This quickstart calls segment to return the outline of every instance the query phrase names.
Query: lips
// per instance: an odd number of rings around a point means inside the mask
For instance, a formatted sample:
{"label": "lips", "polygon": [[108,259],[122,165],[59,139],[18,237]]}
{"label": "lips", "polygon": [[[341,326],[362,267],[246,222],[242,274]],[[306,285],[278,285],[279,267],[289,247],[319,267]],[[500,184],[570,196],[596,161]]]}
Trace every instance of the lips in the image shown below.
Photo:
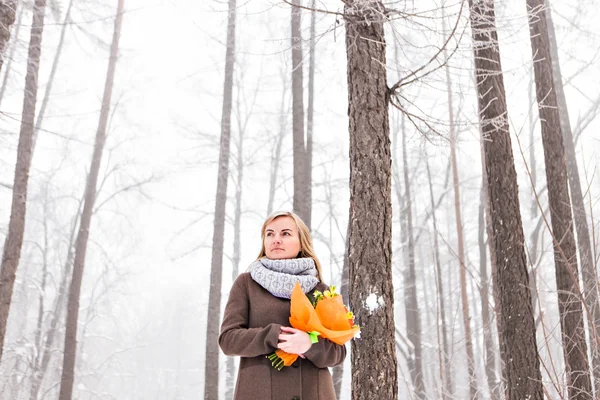
{"label": "lips", "polygon": [[275,248],[270,251],[282,250],[282,251],[285,249],[279,248]]}

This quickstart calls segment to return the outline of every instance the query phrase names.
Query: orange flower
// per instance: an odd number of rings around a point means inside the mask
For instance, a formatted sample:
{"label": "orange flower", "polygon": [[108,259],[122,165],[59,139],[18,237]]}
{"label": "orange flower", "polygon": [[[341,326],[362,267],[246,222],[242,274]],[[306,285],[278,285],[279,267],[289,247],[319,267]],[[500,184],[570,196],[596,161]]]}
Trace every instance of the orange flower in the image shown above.
{"label": "orange flower", "polygon": [[[342,345],[354,337],[361,329],[357,326],[353,326],[353,316],[344,305],[342,297],[333,291],[325,293],[329,296],[324,297],[320,296],[315,308],[302,290],[297,282],[291,294],[290,315],[289,321],[292,327],[307,332],[318,332],[322,338],[325,338],[337,344]],[[289,354],[281,350],[278,350],[267,357],[271,360],[274,367],[280,370],[285,366],[289,366],[297,359],[297,355],[293,354]]]}

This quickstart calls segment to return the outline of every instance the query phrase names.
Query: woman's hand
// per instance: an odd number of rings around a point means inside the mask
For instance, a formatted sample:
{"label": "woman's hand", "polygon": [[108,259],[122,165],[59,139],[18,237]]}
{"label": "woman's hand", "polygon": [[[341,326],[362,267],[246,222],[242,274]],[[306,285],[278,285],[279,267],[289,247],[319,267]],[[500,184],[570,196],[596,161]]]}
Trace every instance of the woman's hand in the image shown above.
{"label": "woman's hand", "polygon": [[312,345],[310,337],[306,332],[294,328],[288,327],[281,327],[282,333],[278,337],[279,342],[277,346],[280,349],[288,353],[293,354],[299,354],[303,359],[302,355],[309,350]]}

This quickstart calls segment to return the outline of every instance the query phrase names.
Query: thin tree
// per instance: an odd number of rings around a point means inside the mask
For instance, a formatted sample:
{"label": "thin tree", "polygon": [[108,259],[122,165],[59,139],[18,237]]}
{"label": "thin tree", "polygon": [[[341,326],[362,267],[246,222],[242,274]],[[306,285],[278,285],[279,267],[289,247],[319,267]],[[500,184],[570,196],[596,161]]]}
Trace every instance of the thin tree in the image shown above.
{"label": "thin tree", "polygon": [[[448,97],[449,119],[450,145],[451,165],[453,180],[455,216],[458,246],[459,278],[461,293],[463,324],[469,381],[469,399],[477,399],[478,395],[477,380],[475,368],[472,344],[472,337],[470,323],[470,315],[467,288],[467,277],[466,279],[467,266],[465,261],[464,236],[460,200],[460,188],[456,152],[456,141],[457,141],[454,123],[454,114],[451,89],[446,92]],[[446,67],[447,80],[450,89],[451,85],[449,72]]]}
{"label": "thin tree", "polygon": [[[239,273],[239,268],[241,256],[241,232],[242,210],[242,199],[244,171],[244,143],[246,128],[251,113],[247,114],[244,122],[238,112],[237,122],[238,120],[238,139],[236,145],[235,176],[235,190],[234,213],[233,223],[234,233],[232,263],[232,283],[236,279]],[[232,399],[234,394],[235,382],[235,357],[227,356],[226,378],[226,391],[225,395],[226,399]],[[240,91],[238,91],[236,105],[237,111],[241,110]],[[241,71],[242,75],[240,80],[243,81],[243,71]],[[257,89],[255,92],[255,99],[258,92]]]}
{"label": "thin tree", "polygon": [[530,37],[536,87],[536,92],[542,135],[554,249],[555,269],[565,362],[569,397],[573,399],[593,399],[584,329],[581,293],[578,283],[578,273],[576,247],[573,231],[573,222],[569,192],[566,160],[556,92],[547,22],[547,11],[543,0],[525,0],[529,17]]}
{"label": "thin tree", "polygon": [[[408,354],[407,363],[413,386],[417,398],[424,398],[426,394],[423,382],[424,377],[423,370],[421,338],[421,322],[417,294],[415,264],[415,239],[413,229],[412,202],[406,145],[406,131],[405,116],[401,113],[398,124],[397,118],[393,132],[393,141],[394,145],[392,165],[392,177],[400,210],[401,229],[400,234],[404,257],[405,268],[403,272],[404,280],[404,299],[406,326],[407,332],[406,338],[410,342]],[[401,131],[401,135],[403,184],[400,177],[400,167],[397,162],[396,150],[398,143],[398,131]],[[396,68],[400,70],[401,66],[399,58],[400,48],[396,35],[393,35],[394,49],[394,60]],[[404,193],[401,192],[404,186]]]}
{"label": "thin tree", "polygon": [[408,166],[406,131],[404,116],[401,117],[402,146],[403,171],[404,185],[404,206],[402,212],[405,225],[404,235],[406,239],[406,268],[404,274],[404,282],[407,334],[407,338],[411,344],[413,356],[411,372],[410,371],[415,393],[417,399],[425,399],[425,394],[422,353],[421,338],[421,323],[417,293],[415,262],[415,244],[413,231],[411,189]]}
{"label": "thin tree", "polygon": [[10,38],[10,32],[12,24],[15,22],[16,16],[16,1],[4,0],[0,0],[0,72],[3,65],[4,58],[3,54],[6,46]]}
{"label": "thin tree", "polygon": [[310,215],[309,192],[308,186],[309,182],[309,173],[310,167],[307,161],[307,153],[305,145],[304,112],[304,105],[303,94],[304,90],[303,81],[303,59],[301,25],[301,0],[292,0],[291,15],[292,79],[292,121],[293,143],[293,179],[294,185],[293,208],[296,213],[302,218],[309,228],[311,227]]}
{"label": "thin tree", "polygon": [[224,91],[222,109],[220,146],[219,156],[217,190],[216,194],[210,281],[205,359],[205,381],[204,396],[205,400],[217,399],[219,391],[219,354],[218,343],[221,297],[225,221],[229,167],[232,105],[233,99],[233,78],[235,59],[236,7],[236,0],[229,0],[224,85]]}
{"label": "thin tree", "polygon": [[491,221],[492,267],[494,279],[501,352],[505,370],[503,375],[506,379],[505,392],[507,400],[543,399],[543,395],[529,282],[524,246],[524,236],[520,213],[517,182],[511,145],[506,101],[497,33],[495,25],[494,0],[469,0],[471,29],[473,41],[476,87],[478,96],[479,122],[483,145],[484,170],[488,195],[489,217]]}
{"label": "thin tree", "polygon": [[316,9],[316,0],[311,0],[311,7],[310,30],[309,53],[308,93],[307,118],[306,147],[306,191],[307,213],[307,219],[311,224],[312,218],[312,170],[313,148],[314,116],[314,99],[316,51]]}
{"label": "thin tree", "polygon": [[124,0],[118,0],[117,11],[114,24],[114,28],[99,120],[91,162],[86,184],[83,208],[80,225],[75,244],[75,252],[72,277],[69,289],[64,347],[64,354],[59,396],[59,400],[71,400],[72,396],[75,374],[75,365],[77,350],[77,328],[79,317],[79,307],[81,287],[83,276],[92,216],[96,199],[98,175],[107,134],[107,126],[111,105],[111,101],[116,67],[119,49],[119,43],[123,16]]}
{"label": "thin tree", "polygon": [[596,392],[600,391],[600,307],[598,295],[598,285],[597,272],[594,262],[587,218],[575,151],[574,140],[569,117],[569,113],[562,80],[556,35],[549,8],[546,13],[548,34],[552,59],[553,81],[553,87],[557,97],[557,102],[565,152],[569,186],[571,196],[573,213],[577,238],[577,245],[583,281],[584,295],[589,314],[588,328],[592,358],[593,374]]}
{"label": "thin tree", "polygon": [[[350,223],[348,223],[347,228],[345,242],[345,249],[342,269],[340,293],[345,300],[349,298],[349,293],[348,289],[349,285],[349,259],[348,255],[349,253]],[[342,383],[344,372],[344,363],[334,367],[332,373],[332,377],[334,385],[335,394],[337,399],[341,399],[341,391]]]}
{"label": "thin tree", "polygon": [[442,400],[453,397],[454,390],[453,387],[452,370],[450,365],[448,340],[446,318],[446,312],[443,282],[439,250],[438,230],[432,181],[428,158],[426,156],[426,164],[429,186],[429,190],[431,205],[431,212],[433,229],[434,249],[435,269],[437,294],[439,305],[439,316],[441,321],[442,345],[442,349],[439,349],[442,353],[441,361],[442,365]]}
{"label": "thin tree", "polygon": [[384,33],[385,9],[381,0],[347,0],[345,4],[347,71],[348,77],[350,150],[349,287],[351,309],[356,313],[357,323],[363,327],[362,338],[359,346],[353,341],[351,354],[352,368],[352,399],[369,399],[376,398],[395,399],[398,393],[394,314],[393,310],[394,294],[392,279],[392,260],[391,237],[392,233],[390,128],[388,115],[389,93],[386,84],[386,49]]}
{"label": "thin tree", "polygon": [[54,348],[54,344],[59,334],[59,324],[62,320],[62,316],[66,309],[68,298],[68,291],[69,279],[72,275],[72,267],[74,259],[74,245],[77,228],[81,215],[81,208],[85,198],[81,198],[79,202],[77,213],[73,221],[69,237],[67,254],[62,267],[61,277],[57,295],[54,301],[50,315],[50,321],[45,333],[43,343],[40,343],[34,362],[30,396],[30,400],[37,400],[40,389],[49,367],[51,358]]}
{"label": "thin tree", "polygon": [[2,355],[11,300],[24,237],[28,182],[32,156],[32,143],[36,102],[38,86],[37,82],[40,60],[46,1],[42,0],[35,0],[28,55],[27,68],[21,123],[12,195],[12,202],[8,233],[5,240],[0,273],[0,359]]}
{"label": "thin tree", "polygon": [[55,77],[58,67],[64,45],[67,27],[69,26],[70,16],[74,0],[70,0],[67,8],[61,28],[60,38],[55,53],[54,58],[44,94],[37,117],[34,129],[33,146],[34,150],[37,141],[38,133],[41,128],[44,118],[47,106],[51,95]]}
{"label": "thin tree", "polygon": [[279,123],[277,136],[275,138],[275,145],[271,155],[271,161],[269,185],[269,190],[267,206],[267,215],[270,215],[273,211],[276,188],[277,188],[277,174],[279,170],[283,140],[285,136],[287,128],[287,116],[290,112],[286,106],[286,99],[288,95],[288,80],[286,76],[285,65],[282,65],[280,73],[282,80],[282,84],[283,88],[281,98],[279,113]]}

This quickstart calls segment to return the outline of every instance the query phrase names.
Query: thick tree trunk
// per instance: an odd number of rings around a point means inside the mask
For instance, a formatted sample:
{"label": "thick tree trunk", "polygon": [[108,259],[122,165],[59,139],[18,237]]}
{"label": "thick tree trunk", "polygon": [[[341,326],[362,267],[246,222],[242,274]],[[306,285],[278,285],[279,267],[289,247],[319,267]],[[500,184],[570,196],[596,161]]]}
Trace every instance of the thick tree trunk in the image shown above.
{"label": "thick tree trunk", "polygon": [[520,213],[517,182],[509,131],[506,101],[495,21],[494,1],[490,0],[470,0],[470,17],[473,42],[480,126],[484,151],[485,175],[487,184],[492,236],[493,250],[491,255],[494,280],[501,353],[505,369],[503,376],[506,380],[505,392],[507,400],[543,399],[540,368],[538,356],[527,265],[524,248],[524,237]]}
{"label": "thick tree trunk", "polygon": [[407,337],[413,349],[413,369],[410,371],[416,398],[421,399],[425,398],[425,389],[423,381],[424,377],[423,373],[421,339],[421,325],[419,307],[417,297],[415,262],[415,248],[413,232],[412,213],[412,206],[406,145],[406,137],[404,117],[401,124],[402,136],[403,168],[405,194],[404,192],[405,201],[404,208],[401,212],[405,214],[406,228],[406,251],[407,269],[405,270],[404,279],[407,333]]}
{"label": "thick tree trunk", "polygon": [[578,274],[576,248],[572,225],[571,203],[568,190],[567,169],[563,139],[552,68],[552,60],[544,0],[526,0],[529,20],[532,53],[536,86],[536,94],[541,124],[550,212],[554,242],[556,275],[564,354],[567,373],[567,382],[570,399],[593,399],[584,330],[581,294],[578,283]]}
{"label": "thick tree trunk", "polygon": [[[477,380],[475,368],[472,344],[472,337],[470,323],[470,315],[468,299],[467,287],[466,268],[464,244],[464,237],[461,212],[460,199],[460,191],[457,162],[456,157],[456,135],[454,127],[454,120],[451,91],[449,90],[448,95],[450,139],[451,165],[453,178],[455,215],[458,247],[459,275],[461,295],[463,323],[469,380],[469,399],[478,399],[478,395]],[[447,70],[447,79],[449,79],[449,74]]]}
{"label": "thick tree trunk", "polygon": [[597,394],[600,390],[600,313],[598,293],[598,280],[596,267],[593,260],[592,249],[587,218],[577,162],[573,137],[569,116],[568,108],[563,86],[557,44],[556,36],[549,8],[546,13],[547,19],[547,25],[552,62],[554,90],[556,94],[560,121],[566,158],[567,171],[577,238],[577,244],[580,263],[582,272],[585,301],[587,306],[590,343],[592,356],[593,376]]}
{"label": "thick tree trunk", "polygon": [[69,290],[63,364],[59,400],[71,400],[72,396],[75,377],[75,366],[77,350],[77,330],[79,311],[80,294],[92,216],[96,197],[98,176],[105,142],[116,66],[119,48],[119,43],[123,14],[124,0],[119,0],[115,20],[109,60],[98,126],[92,158],[85,191],[85,197],[80,226],[75,245],[75,255],[73,269],[73,273]]}
{"label": "thick tree trunk", "polygon": [[305,146],[304,113],[304,107],[303,94],[304,90],[303,81],[303,57],[301,27],[301,0],[292,0],[291,15],[291,35],[292,57],[292,106],[293,158],[293,181],[294,185],[293,208],[294,210],[310,228],[308,196],[307,188],[308,178],[307,170],[308,172],[307,155]]}
{"label": "thick tree trunk", "polygon": [[11,27],[15,21],[16,15],[16,6],[17,2],[8,0],[0,0],[0,72],[3,66],[4,58],[4,51],[7,44],[10,38],[10,33]]}
{"label": "thick tree trunk", "polygon": [[429,163],[426,158],[427,175],[428,177],[433,229],[435,267],[436,275],[436,286],[439,306],[439,318],[441,319],[442,349],[439,349],[442,353],[441,361],[443,374],[442,375],[442,400],[449,398],[453,398],[454,389],[453,388],[452,369],[449,360],[449,351],[446,318],[446,312],[444,291],[441,266],[440,259],[437,220],[435,210],[435,202],[433,194],[433,188]]}
{"label": "thick tree trunk", "polygon": [[0,272],[0,359],[2,355],[8,318],[17,269],[20,257],[24,234],[27,197],[27,189],[32,156],[32,142],[36,101],[38,87],[37,83],[41,52],[41,46],[44,22],[46,0],[35,0],[29,47],[24,97],[15,171],[12,198],[12,204],[8,232],[5,241]]}
{"label": "thick tree trunk", "polygon": [[221,301],[224,237],[229,167],[232,105],[233,97],[233,76],[235,60],[236,0],[229,0],[229,7],[225,69],[224,90],[222,110],[220,147],[219,157],[217,190],[215,202],[215,210],[209,295],[205,360],[205,377],[204,400],[210,400],[217,399],[219,392],[219,358],[218,339]]}
{"label": "thick tree trunk", "polygon": [[362,329],[360,344],[352,342],[352,399],[395,399],[398,394],[394,328],[391,234],[391,165],[388,111],[389,98],[386,83],[385,39],[383,25],[385,21],[384,6],[380,0],[350,0],[345,3],[346,43],[348,70],[350,151],[350,237],[349,250],[350,304]]}

